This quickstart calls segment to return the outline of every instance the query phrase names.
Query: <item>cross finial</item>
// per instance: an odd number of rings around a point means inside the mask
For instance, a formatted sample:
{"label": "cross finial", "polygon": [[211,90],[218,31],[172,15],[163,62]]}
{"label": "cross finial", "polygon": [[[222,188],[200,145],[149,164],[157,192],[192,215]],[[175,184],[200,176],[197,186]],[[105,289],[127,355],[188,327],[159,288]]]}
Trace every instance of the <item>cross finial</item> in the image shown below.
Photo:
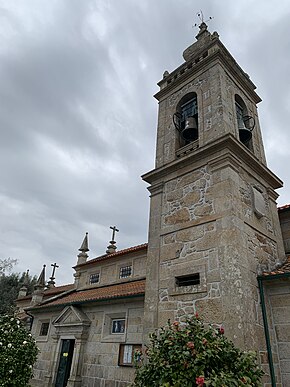
{"label": "cross finial", "polygon": [[50,265],[53,267],[52,272],[52,274],[50,278],[50,281],[48,281],[48,287],[54,287],[55,285],[55,272],[56,268],[59,268],[59,266],[55,263]]}
{"label": "cross finial", "polygon": [[110,242],[109,246],[107,248],[106,253],[109,254],[113,253],[115,252],[117,247],[114,245],[116,244],[115,237],[115,233],[120,231],[115,227],[117,226],[110,226],[110,230],[111,229],[113,230],[112,235],[112,240]]}
{"label": "cross finial", "polygon": [[54,277],[56,268],[60,268],[59,267],[56,263],[50,265],[53,267],[52,273],[52,277],[51,275],[50,279],[53,280],[56,278]]}
{"label": "cross finial", "polygon": [[111,228],[113,230],[112,235],[112,241],[115,241],[115,232],[119,232],[119,230],[115,227],[117,226],[110,226],[110,230]]}

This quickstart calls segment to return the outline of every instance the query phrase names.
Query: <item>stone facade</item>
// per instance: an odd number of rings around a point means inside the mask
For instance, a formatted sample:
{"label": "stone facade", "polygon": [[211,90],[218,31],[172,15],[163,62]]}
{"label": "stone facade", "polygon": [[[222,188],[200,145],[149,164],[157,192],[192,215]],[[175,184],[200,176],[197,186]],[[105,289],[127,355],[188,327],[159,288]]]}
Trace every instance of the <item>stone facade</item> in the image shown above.
{"label": "stone facade", "polygon": [[[286,254],[290,252],[290,211],[288,205],[278,214],[276,204],[277,195],[275,191],[283,183],[267,168],[256,104],[261,101],[255,90],[255,86],[220,41],[217,33],[210,34],[203,22],[196,42],[184,51],[185,62],[170,74],[166,72],[159,83],[160,91],[156,94],[159,104],[155,169],[144,175],[143,179],[150,184],[149,190],[151,194],[148,244],[115,252],[114,240],[106,255],[88,261],[86,237],[81,247],[75,271],[75,282],[61,292],[44,291],[38,304],[26,308],[34,317],[32,331],[41,350],[35,370],[32,386],[79,387],[125,387],[135,378],[130,355],[148,340],[148,333],[165,324],[169,319],[183,321],[185,317],[198,312],[207,323],[222,324],[228,337],[240,347],[257,351],[261,365],[266,373],[263,380],[263,386],[274,385],[275,378],[277,387],[290,386],[290,315],[289,292],[290,262],[285,264]],[[184,106],[194,100],[196,105],[195,117],[197,138],[189,142],[173,119],[182,117]],[[28,306],[31,297],[21,297],[18,304],[24,309]],[[66,364],[68,376],[58,383],[62,371],[61,364]],[[242,123],[237,119],[239,108],[247,118]],[[243,130],[248,134],[252,130],[249,140],[244,141],[241,135]],[[254,128],[245,126],[248,121],[255,122]],[[71,361],[70,368],[63,356]],[[44,335],[45,324],[49,329]]]}
{"label": "stone facade", "polygon": [[[286,259],[276,206],[277,195],[275,191],[283,183],[267,168],[256,105],[260,100],[250,79],[240,68],[219,40],[218,35],[209,33],[205,28],[197,37],[197,42],[184,52],[185,63],[159,82],[160,91],[155,95],[159,102],[159,113],[157,133],[156,168],[142,177],[150,184],[151,199],[146,284],[144,326],[145,342],[147,335],[153,328],[164,324],[168,319],[182,321],[185,315],[199,312],[207,322],[222,323],[228,336],[241,348],[256,350],[263,359],[266,349],[263,322],[261,318],[260,303],[257,275],[262,272],[271,270]],[[181,130],[177,130],[172,119],[191,98],[196,98],[198,137],[194,142],[184,143]],[[243,143],[240,139],[240,129],[236,109],[237,102],[243,104],[245,113],[255,119],[256,124],[249,142]],[[191,286],[186,286],[179,280],[186,276],[192,278]],[[280,374],[277,370],[277,383],[281,381]],[[270,379],[266,376],[264,382],[268,383]],[[193,279],[199,276],[197,284]]]}

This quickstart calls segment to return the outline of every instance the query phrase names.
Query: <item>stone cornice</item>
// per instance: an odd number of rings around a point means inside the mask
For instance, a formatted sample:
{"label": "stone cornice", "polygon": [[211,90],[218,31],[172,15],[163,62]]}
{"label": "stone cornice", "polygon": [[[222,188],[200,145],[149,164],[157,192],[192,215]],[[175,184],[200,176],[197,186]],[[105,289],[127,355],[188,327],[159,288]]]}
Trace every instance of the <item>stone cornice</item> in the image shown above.
{"label": "stone cornice", "polygon": [[170,94],[175,89],[179,87],[190,78],[191,78],[201,70],[211,67],[215,61],[220,61],[225,68],[232,74],[233,78],[239,82],[251,97],[255,103],[259,103],[261,99],[254,90],[256,89],[255,84],[251,81],[249,77],[238,64],[220,40],[214,40],[213,42],[203,49],[203,51],[209,51],[208,55],[197,63],[196,64],[194,58],[189,62],[185,62],[165,78],[158,83],[161,88],[162,89],[153,96],[159,101]]}
{"label": "stone cornice", "polygon": [[233,166],[236,170],[238,166],[243,169],[248,173],[253,174],[257,174],[268,185],[273,189],[281,188],[283,186],[283,182],[263,164],[241,143],[231,134],[227,134],[219,139],[202,147],[197,149],[192,152],[169,163],[162,167],[153,170],[143,175],[141,179],[153,185],[172,179],[177,174],[180,169],[184,169],[185,173],[210,163],[212,166],[220,164],[221,166],[225,161],[228,166],[233,162]]}

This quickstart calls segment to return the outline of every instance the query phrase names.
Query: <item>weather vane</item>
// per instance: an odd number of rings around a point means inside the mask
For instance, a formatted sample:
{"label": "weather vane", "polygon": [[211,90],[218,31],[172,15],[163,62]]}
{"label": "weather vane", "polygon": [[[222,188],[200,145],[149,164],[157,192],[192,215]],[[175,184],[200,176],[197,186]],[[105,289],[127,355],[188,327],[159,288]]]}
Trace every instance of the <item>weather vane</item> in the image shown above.
{"label": "weather vane", "polygon": [[[195,15],[197,15],[201,22],[202,23],[200,24],[205,23],[213,19],[213,17],[211,16],[206,20],[204,20],[204,16],[202,10],[201,10]],[[199,23],[196,23],[192,26],[195,27],[196,27],[200,25]]]}

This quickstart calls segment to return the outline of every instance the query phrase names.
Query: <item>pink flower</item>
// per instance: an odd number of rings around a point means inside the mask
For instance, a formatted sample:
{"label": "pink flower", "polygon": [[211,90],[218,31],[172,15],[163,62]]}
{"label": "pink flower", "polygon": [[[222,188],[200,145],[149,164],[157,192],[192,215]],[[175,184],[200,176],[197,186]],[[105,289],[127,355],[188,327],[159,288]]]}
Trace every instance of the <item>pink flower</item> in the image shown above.
{"label": "pink flower", "polygon": [[219,333],[222,334],[224,334],[224,328],[221,326],[219,329]]}
{"label": "pink flower", "polygon": [[206,345],[208,341],[207,340],[206,338],[203,338],[202,343],[204,345]]}
{"label": "pink flower", "polygon": [[196,378],[196,383],[197,385],[202,387],[204,384],[204,377],[202,376],[200,376]]}

